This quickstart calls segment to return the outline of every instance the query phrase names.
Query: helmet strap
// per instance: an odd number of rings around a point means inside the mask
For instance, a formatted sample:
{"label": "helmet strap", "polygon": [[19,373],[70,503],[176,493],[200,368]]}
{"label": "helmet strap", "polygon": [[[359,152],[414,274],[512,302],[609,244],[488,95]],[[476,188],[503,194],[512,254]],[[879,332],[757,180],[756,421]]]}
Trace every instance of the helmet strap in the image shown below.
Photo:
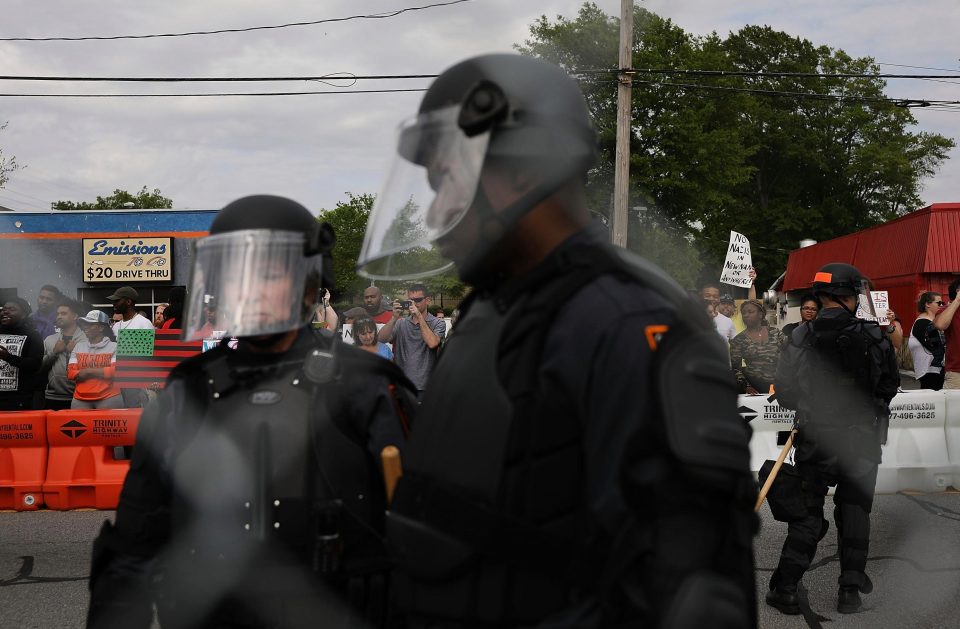
{"label": "helmet strap", "polygon": [[478,242],[471,255],[462,262],[458,268],[461,278],[470,284],[477,285],[489,284],[497,281],[495,277],[484,276],[485,264],[496,246],[519,220],[559,190],[570,179],[572,168],[539,182],[518,199],[499,212],[494,210],[483,188],[482,183],[478,182],[477,189],[471,208],[477,213],[479,228]]}

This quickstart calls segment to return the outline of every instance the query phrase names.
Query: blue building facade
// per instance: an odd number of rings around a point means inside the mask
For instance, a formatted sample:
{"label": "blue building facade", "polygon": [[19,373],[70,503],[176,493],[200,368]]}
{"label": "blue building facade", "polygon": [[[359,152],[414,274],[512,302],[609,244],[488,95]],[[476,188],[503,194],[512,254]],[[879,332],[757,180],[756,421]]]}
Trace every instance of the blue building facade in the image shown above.
{"label": "blue building facade", "polygon": [[[140,295],[138,307],[152,317],[154,305],[166,302],[171,287],[187,285],[193,258],[193,243],[206,234],[216,214],[216,210],[106,210],[87,212],[60,211],[39,213],[13,212],[0,214],[0,289],[5,295],[16,294],[34,305],[41,285],[55,285],[66,295],[97,307],[110,306],[105,297],[122,284],[133,286]],[[135,252],[122,259],[129,270],[103,273],[110,264],[104,264],[103,252]],[[137,251],[162,252],[163,256],[135,255]],[[89,255],[94,250],[100,257]]]}

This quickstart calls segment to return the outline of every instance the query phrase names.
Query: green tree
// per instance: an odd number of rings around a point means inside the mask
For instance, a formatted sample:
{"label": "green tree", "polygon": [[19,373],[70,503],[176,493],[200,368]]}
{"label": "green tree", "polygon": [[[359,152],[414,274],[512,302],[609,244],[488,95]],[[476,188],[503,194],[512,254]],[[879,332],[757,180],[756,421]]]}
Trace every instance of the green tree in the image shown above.
{"label": "green tree", "polygon": [[131,208],[140,209],[169,209],[173,207],[173,200],[162,196],[161,191],[156,188],[150,192],[145,185],[138,193],[132,194],[124,190],[116,189],[110,196],[97,196],[95,202],[56,201],[50,205],[53,210],[66,211],[85,211],[111,209],[123,209],[128,203],[132,203]]}
{"label": "green tree", "polygon": [[[10,174],[25,167],[18,163],[15,156],[5,157],[1,148],[0,150],[0,189],[4,186],[9,179]],[[0,131],[3,131],[7,126],[9,122],[4,122],[0,127]]]}
{"label": "green tree", "polygon": [[[370,284],[370,280],[357,274],[356,263],[359,257],[369,216],[375,197],[370,194],[353,195],[349,193],[347,202],[338,202],[333,209],[321,211],[317,219],[330,223],[336,234],[337,240],[334,250],[336,291],[342,300],[351,303],[357,303],[363,290]],[[454,272],[450,271],[422,280],[432,293],[447,298],[458,299],[464,295],[465,288]],[[422,228],[410,218],[418,212],[415,206],[409,204],[402,209],[400,214],[385,236],[387,242],[405,243],[410,241],[412,232]],[[394,258],[392,270],[397,272],[407,268],[423,268],[424,260],[429,264],[439,255],[434,248],[417,248]],[[401,296],[409,282],[403,281],[378,281],[378,285],[389,298]]]}
{"label": "green tree", "polygon": [[330,288],[351,301],[369,284],[369,280],[356,274],[356,264],[363,241],[367,221],[374,202],[374,196],[369,194],[355,195],[347,192],[347,201],[337,203],[333,209],[320,211],[318,219],[329,223],[333,227],[336,237],[336,242],[333,253],[336,286]]}
{"label": "green tree", "polygon": [[[754,260],[761,277],[774,277],[785,268],[786,254],[803,238],[828,239],[879,223],[919,207],[921,180],[934,174],[955,143],[941,135],[910,132],[916,122],[909,110],[884,100],[884,80],[753,76],[684,77],[640,72],[634,82],[632,109],[630,205],[655,209],[656,224],[703,255],[705,275],[716,280],[730,228],[748,235],[754,248]],[[870,58],[853,59],[843,52],[764,27],[749,26],[723,39],[715,33],[692,37],[675,24],[637,6],[634,10],[633,68],[774,72],[871,73],[879,70]],[[522,53],[543,57],[569,69],[616,69],[619,19],[606,14],[593,3],[585,3],[574,19],[541,17],[531,26],[529,39],[519,49]],[[611,74],[593,73],[580,79],[600,142],[600,164],[589,173],[588,195],[593,211],[609,216],[612,205],[613,157],[615,152],[616,84]],[[628,246],[645,254],[661,249],[642,221],[630,226]],[[681,263],[674,268],[660,260],[675,275],[688,268]]]}

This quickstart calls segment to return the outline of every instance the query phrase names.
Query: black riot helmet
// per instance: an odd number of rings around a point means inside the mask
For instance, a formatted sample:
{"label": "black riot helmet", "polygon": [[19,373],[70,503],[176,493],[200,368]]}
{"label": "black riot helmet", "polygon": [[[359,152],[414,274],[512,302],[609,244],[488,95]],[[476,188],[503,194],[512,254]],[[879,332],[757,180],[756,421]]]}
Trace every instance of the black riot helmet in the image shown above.
{"label": "black riot helmet", "polygon": [[[436,274],[452,266],[433,244],[456,227],[468,212],[473,212],[483,228],[485,240],[478,243],[475,259],[490,249],[517,220],[572,179],[582,177],[594,163],[596,140],[582,93],[574,80],[557,66],[543,60],[512,54],[493,54],[472,58],[454,65],[437,78],[424,96],[418,115],[400,125],[396,159],[371,213],[359,261],[361,275],[381,279],[408,279]],[[493,212],[479,184],[481,171],[492,160],[518,165],[537,173],[541,182],[510,207]]]}
{"label": "black riot helmet", "polygon": [[849,264],[841,263],[831,263],[824,266],[816,273],[812,287],[813,293],[841,297],[858,295],[868,284],[866,277],[855,267]]}
{"label": "black riot helmet", "polygon": [[[219,211],[211,226],[210,234],[197,242],[183,331],[184,338],[192,339],[208,335],[212,330],[233,336],[261,336],[293,330],[306,323],[313,314],[325,267],[323,258],[328,258],[334,243],[333,229],[326,223],[320,223],[303,205],[279,196],[258,195],[245,197],[232,202]],[[206,310],[216,308],[216,321],[208,322]]]}
{"label": "black riot helmet", "polygon": [[855,297],[858,303],[858,314],[871,319],[876,318],[870,294],[870,284],[868,279],[855,267],[849,264],[841,263],[831,263],[823,266],[816,274],[812,286],[812,291],[816,296],[825,295],[837,301],[844,297]]}

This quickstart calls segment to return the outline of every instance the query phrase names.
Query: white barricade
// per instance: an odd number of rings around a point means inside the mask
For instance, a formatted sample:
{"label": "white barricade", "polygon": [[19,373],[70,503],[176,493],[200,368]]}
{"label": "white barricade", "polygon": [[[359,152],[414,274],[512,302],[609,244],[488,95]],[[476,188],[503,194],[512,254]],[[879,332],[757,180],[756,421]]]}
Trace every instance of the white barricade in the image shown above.
{"label": "white barricade", "polygon": [[[883,459],[878,472],[876,493],[890,493],[902,490],[941,491],[951,484],[960,487],[960,392],[950,393],[916,389],[898,394],[891,403],[891,418],[887,444],[883,448]],[[756,473],[766,459],[776,459],[782,446],[777,445],[777,433],[788,433],[793,426],[794,412],[767,400],[768,395],[742,395],[739,399],[739,412],[743,418],[749,420],[754,432],[751,441],[751,469]]]}
{"label": "white barricade", "polygon": [[953,465],[952,487],[960,489],[960,391],[952,390],[944,390],[946,401],[946,423],[945,427],[946,437],[946,445],[950,460]]}

